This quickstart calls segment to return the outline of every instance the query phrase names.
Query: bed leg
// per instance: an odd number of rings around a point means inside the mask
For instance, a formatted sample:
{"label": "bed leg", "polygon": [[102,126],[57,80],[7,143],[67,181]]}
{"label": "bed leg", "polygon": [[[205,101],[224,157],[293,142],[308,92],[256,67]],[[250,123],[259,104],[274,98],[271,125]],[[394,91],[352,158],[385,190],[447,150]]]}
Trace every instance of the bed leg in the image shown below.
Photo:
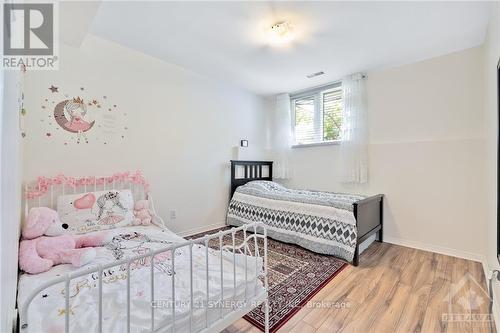
{"label": "bed leg", "polygon": [[380,221],[380,225],[381,227],[379,231],[379,242],[382,243],[383,243],[383,229],[384,225],[383,216],[383,197],[381,197],[380,204],[379,217]]}
{"label": "bed leg", "polygon": [[269,301],[267,297],[264,303],[265,309],[265,328],[264,332],[267,333],[269,333]]}
{"label": "bed leg", "polygon": [[356,245],[355,249],[354,256],[352,264],[357,267],[359,264],[359,245]]}

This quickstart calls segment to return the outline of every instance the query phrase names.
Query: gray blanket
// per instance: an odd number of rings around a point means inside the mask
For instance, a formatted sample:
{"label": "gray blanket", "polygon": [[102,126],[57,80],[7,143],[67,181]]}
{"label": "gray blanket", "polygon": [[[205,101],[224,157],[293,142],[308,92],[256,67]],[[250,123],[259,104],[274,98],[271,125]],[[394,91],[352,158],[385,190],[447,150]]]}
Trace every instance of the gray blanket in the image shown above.
{"label": "gray blanket", "polygon": [[314,252],[333,255],[350,262],[353,258],[356,245],[357,235],[356,223],[353,213],[353,203],[366,197],[358,195],[291,189],[286,188],[276,183],[267,181],[253,181],[237,188],[229,205],[227,217],[227,224],[237,226],[258,221],[265,223],[268,227],[269,236],[278,240],[299,245]]}

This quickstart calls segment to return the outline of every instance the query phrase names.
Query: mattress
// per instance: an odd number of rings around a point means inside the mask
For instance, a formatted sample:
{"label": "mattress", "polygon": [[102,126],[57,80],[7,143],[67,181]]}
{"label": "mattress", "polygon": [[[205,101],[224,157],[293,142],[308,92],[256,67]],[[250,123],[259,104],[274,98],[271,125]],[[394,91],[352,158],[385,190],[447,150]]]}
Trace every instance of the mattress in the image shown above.
{"label": "mattress", "polygon": [[[232,253],[222,254],[223,267],[221,280],[220,251],[209,249],[209,303],[206,302],[206,248],[196,244],[193,248],[193,284],[194,310],[192,320],[194,333],[206,327],[207,307],[209,325],[218,319],[222,313],[226,314],[243,306],[246,302],[266,292],[258,276],[262,271],[262,259],[237,255],[234,262]],[[79,270],[87,270],[95,264],[102,264],[140,254],[176,243],[186,241],[167,229],[151,226],[124,227],[113,231],[113,240],[104,247],[97,248],[97,256],[94,262],[81,268],[75,268],[70,265],[58,265],[46,272],[35,275],[24,274],[20,276],[18,290],[18,303],[20,307],[34,290],[51,279]],[[174,272],[172,268],[172,258],[169,254],[159,255],[153,263],[155,273],[154,284],[155,327],[165,327],[160,331],[170,331],[172,324],[172,278],[175,278],[175,329],[180,332],[188,331],[191,320],[189,313],[190,287],[189,258],[189,248],[176,249]],[[92,273],[72,280],[70,286],[70,332],[98,332],[98,273]],[[127,324],[126,264],[103,271],[102,285],[103,297],[103,332],[126,332]],[[64,283],[59,283],[44,290],[35,296],[28,310],[28,332],[64,332],[65,316],[65,295]],[[151,330],[151,260],[147,258],[131,263],[131,332],[144,332]],[[233,274],[233,262],[236,263],[236,280]],[[245,285],[245,267],[247,267],[247,282]]]}
{"label": "mattress", "polygon": [[272,181],[253,181],[237,188],[229,205],[227,216],[227,224],[237,226],[255,222],[262,222],[268,226],[268,236],[278,240],[299,245],[314,252],[332,255],[350,262],[353,260],[357,239],[356,221],[353,211],[353,203],[366,197],[360,195],[289,189]]}

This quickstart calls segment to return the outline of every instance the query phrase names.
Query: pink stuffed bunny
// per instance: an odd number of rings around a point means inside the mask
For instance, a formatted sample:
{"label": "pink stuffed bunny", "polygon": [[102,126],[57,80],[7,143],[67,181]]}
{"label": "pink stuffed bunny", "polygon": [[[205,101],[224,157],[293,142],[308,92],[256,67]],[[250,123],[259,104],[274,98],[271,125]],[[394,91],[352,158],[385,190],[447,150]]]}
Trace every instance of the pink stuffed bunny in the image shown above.
{"label": "pink stuffed bunny", "polygon": [[107,233],[95,233],[84,235],[74,235],[68,234],[62,235],[68,225],[60,222],[57,212],[51,209],[44,207],[35,207],[30,209],[28,216],[22,228],[22,239],[20,243],[19,254],[19,265],[21,269],[30,274],[37,274],[49,270],[52,266],[60,264],[70,263],[74,266],[79,267],[91,262],[96,257],[96,250],[91,247],[101,246],[110,240],[106,237]]}
{"label": "pink stuffed bunny", "polygon": [[152,221],[152,213],[149,208],[149,201],[147,200],[140,200],[135,203],[134,208],[134,214],[135,218],[133,222],[133,225],[150,225]]}

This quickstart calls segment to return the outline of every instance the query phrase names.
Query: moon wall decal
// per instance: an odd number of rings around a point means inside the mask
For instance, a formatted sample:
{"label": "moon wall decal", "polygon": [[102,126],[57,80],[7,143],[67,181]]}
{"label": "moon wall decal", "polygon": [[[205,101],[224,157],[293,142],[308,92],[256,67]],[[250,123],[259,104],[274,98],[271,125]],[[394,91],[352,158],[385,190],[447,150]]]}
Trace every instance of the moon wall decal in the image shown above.
{"label": "moon wall decal", "polygon": [[[65,114],[64,113],[64,107],[68,100],[63,100],[65,101],[60,102],[55,106],[54,111],[54,118],[58,125],[65,130],[69,132],[75,133],[79,132],[72,129],[67,127],[66,124],[70,122],[70,120],[66,118]],[[82,132],[85,132],[89,130],[94,126],[95,122],[95,120],[91,122],[89,128]]]}

